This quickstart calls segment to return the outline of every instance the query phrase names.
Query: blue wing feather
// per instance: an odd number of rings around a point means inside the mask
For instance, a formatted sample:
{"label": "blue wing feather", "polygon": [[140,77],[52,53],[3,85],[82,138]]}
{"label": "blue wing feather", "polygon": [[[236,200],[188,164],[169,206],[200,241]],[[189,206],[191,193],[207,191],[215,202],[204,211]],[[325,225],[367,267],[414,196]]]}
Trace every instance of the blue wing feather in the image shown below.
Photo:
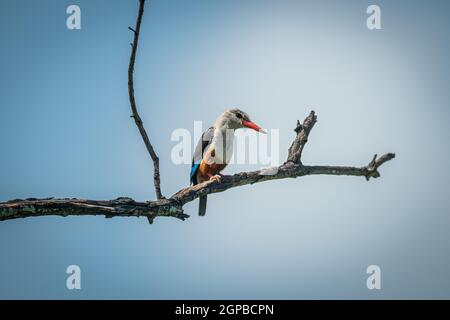
{"label": "blue wing feather", "polygon": [[208,130],[203,133],[201,138],[197,145],[197,146],[194,152],[190,174],[190,179],[191,181],[194,185],[198,183],[196,175],[196,173],[198,169],[203,158],[203,154],[207,148],[211,143],[213,139],[214,131],[214,127],[210,127]]}
{"label": "blue wing feather", "polygon": [[191,168],[190,175],[191,180],[192,180],[194,176],[200,165],[200,162],[195,163]]}

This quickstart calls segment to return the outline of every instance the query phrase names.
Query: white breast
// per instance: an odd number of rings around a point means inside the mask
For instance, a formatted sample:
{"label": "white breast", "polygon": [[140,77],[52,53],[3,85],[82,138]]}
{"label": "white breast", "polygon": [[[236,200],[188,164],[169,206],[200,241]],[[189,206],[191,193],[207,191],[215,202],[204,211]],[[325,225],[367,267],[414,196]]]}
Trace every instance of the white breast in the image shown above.
{"label": "white breast", "polygon": [[226,132],[216,129],[214,135],[212,142],[209,148],[212,148],[208,150],[214,149],[215,153],[214,157],[210,157],[206,163],[212,164],[210,163],[228,164],[230,161],[233,153],[234,135],[234,130],[226,130]]}

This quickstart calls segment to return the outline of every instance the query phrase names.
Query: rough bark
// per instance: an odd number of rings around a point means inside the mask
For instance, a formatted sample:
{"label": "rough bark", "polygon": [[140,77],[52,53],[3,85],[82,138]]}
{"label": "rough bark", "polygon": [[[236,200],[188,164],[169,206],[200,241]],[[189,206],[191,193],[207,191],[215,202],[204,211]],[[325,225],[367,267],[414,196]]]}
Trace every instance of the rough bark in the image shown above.
{"label": "rough bark", "polygon": [[290,163],[295,164],[301,164],[301,157],[303,149],[308,139],[309,134],[312,129],[317,121],[317,118],[314,111],[311,111],[309,115],[305,120],[302,125],[298,119],[297,121],[297,125],[294,130],[297,134],[290,148],[289,148],[287,161],[284,163],[286,164]]}

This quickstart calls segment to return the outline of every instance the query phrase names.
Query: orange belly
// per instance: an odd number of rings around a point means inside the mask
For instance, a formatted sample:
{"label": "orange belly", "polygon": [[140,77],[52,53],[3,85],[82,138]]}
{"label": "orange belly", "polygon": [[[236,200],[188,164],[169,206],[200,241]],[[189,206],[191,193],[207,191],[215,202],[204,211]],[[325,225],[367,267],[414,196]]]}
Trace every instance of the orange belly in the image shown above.
{"label": "orange belly", "polygon": [[[223,163],[217,164],[213,162],[206,160],[210,158],[210,153],[208,152],[205,156],[205,157],[201,162],[197,172],[197,179],[199,183],[209,180],[210,180],[211,176],[213,176],[221,172],[227,165],[228,164]],[[211,151],[214,152],[214,150]]]}

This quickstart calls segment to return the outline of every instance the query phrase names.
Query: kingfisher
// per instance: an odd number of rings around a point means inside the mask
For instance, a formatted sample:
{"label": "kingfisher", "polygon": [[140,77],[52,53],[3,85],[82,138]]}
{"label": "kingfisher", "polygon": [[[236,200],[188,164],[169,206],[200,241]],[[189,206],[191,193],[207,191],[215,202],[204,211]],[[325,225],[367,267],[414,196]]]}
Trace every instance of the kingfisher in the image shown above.
{"label": "kingfisher", "polygon": [[[222,176],[220,172],[226,167],[230,160],[233,152],[234,131],[240,128],[249,128],[261,133],[266,133],[262,128],[250,120],[248,114],[238,109],[231,109],[225,111],[218,117],[213,126],[206,130],[202,135],[198,143],[194,152],[190,174],[190,182],[194,185],[207,181],[212,180],[220,182]],[[199,196],[199,215],[204,216],[206,212],[207,196]]]}

